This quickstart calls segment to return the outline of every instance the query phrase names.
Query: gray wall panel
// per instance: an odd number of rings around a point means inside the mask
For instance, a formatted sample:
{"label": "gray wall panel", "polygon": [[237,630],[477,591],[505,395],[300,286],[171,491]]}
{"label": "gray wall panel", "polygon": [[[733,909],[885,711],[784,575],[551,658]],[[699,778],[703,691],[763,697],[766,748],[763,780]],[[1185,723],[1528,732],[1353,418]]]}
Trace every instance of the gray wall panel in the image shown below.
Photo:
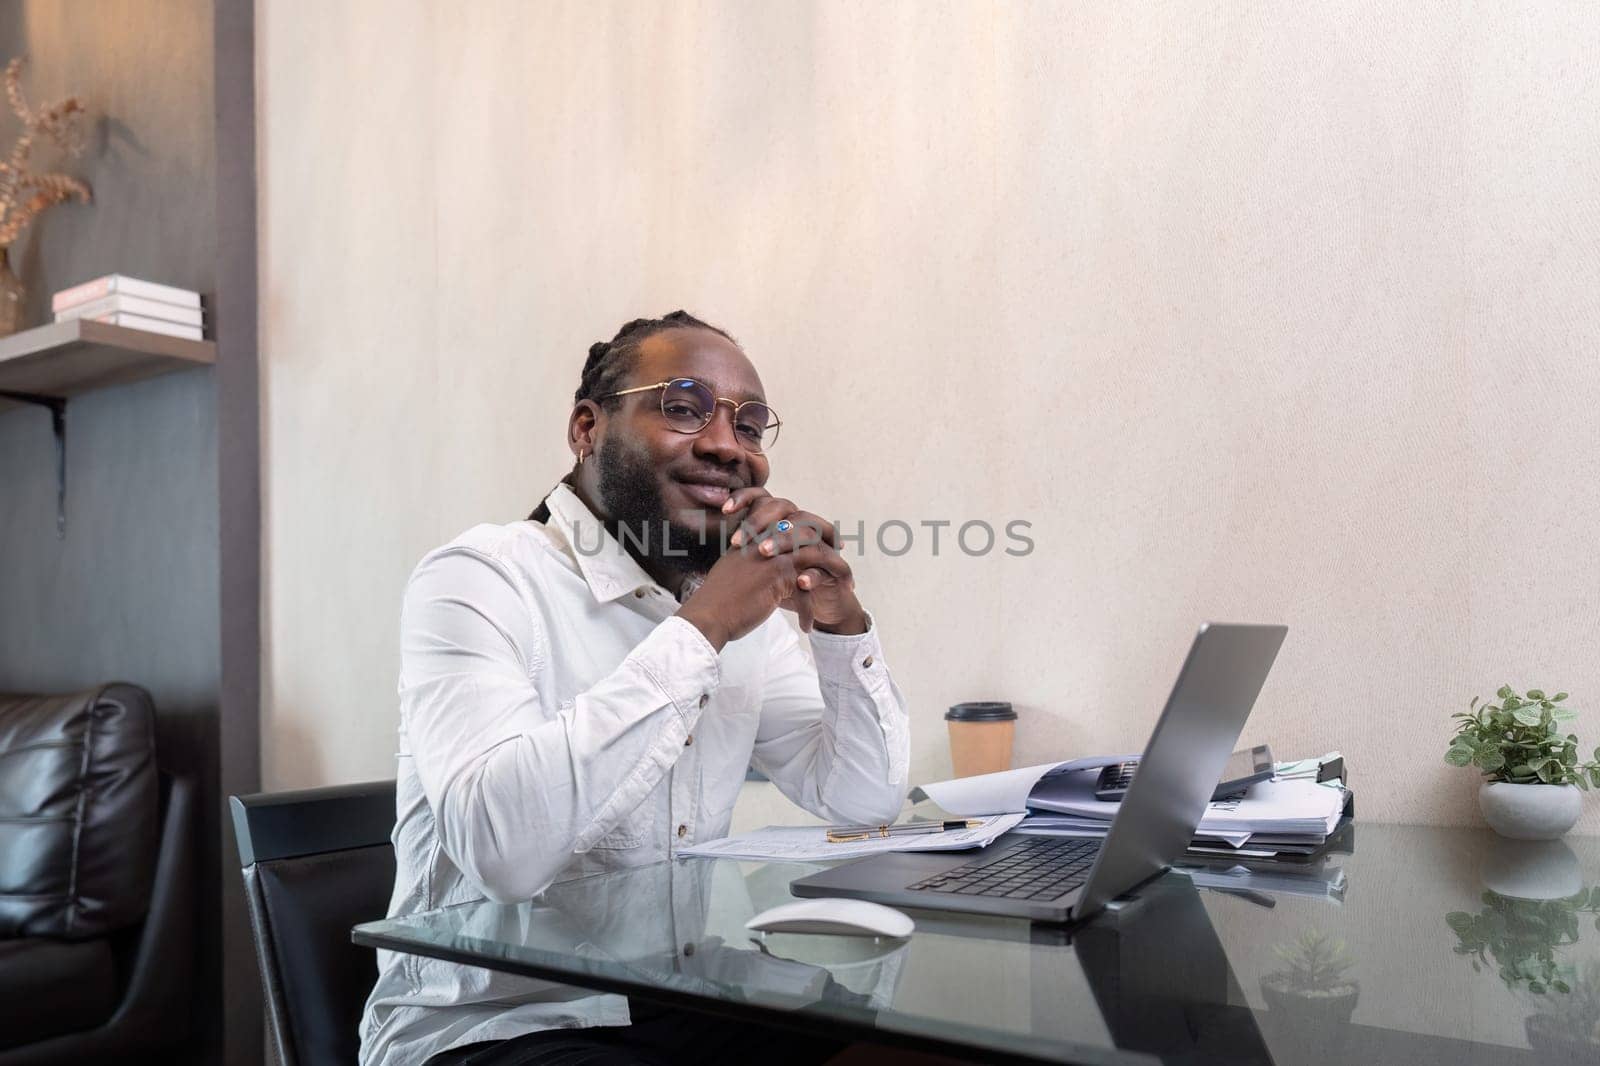
{"label": "gray wall panel", "polygon": [[[65,539],[56,537],[53,441],[46,412],[28,409],[0,412],[0,690],[60,691],[116,678],[150,688],[159,710],[158,739],[163,763],[196,776],[202,788],[200,971],[196,985],[197,1061],[221,1061],[221,894],[224,870],[217,754],[220,729],[218,384],[216,372],[206,368],[76,397],[68,405],[68,527]],[[91,109],[87,153],[70,162],[41,151],[35,162],[83,176],[95,189],[95,204],[54,207],[12,250],[12,262],[29,287],[32,322],[46,321],[50,292],[109,272],[120,272],[213,293],[218,249],[212,3],[199,0],[0,1],[0,61],[26,53],[25,87],[35,103],[77,92]],[[17,122],[0,115],[0,146],[10,146]]]}
{"label": "gray wall panel", "polygon": [[162,710],[215,707],[217,687],[217,494],[213,371],[200,369],[77,397],[67,407],[68,535],[57,539],[54,443],[47,411],[17,408],[0,415],[0,481],[6,500],[0,520],[0,684],[60,690],[112,676],[138,682],[156,694]]}

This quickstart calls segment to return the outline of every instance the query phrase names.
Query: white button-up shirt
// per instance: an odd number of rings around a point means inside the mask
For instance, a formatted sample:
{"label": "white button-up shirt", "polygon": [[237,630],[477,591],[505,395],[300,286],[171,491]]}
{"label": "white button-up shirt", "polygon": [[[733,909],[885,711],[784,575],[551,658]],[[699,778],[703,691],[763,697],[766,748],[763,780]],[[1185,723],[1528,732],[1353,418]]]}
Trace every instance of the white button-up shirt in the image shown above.
{"label": "white button-up shirt", "polygon": [[[546,498],[550,521],[477,526],[424,558],[408,582],[402,609],[395,888],[388,914],[397,916],[484,899],[508,902],[529,899],[554,882],[668,859],[685,846],[726,835],[747,765],[755,764],[794,802],[826,820],[860,823],[893,819],[906,793],[909,755],[908,718],[873,628],[863,635],[811,634],[809,660],[797,629],[780,612],[718,654],[694,625],[675,616],[679,602],[650,578],[564,483]],[[628,1024],[626,999],[406,954],[379,951],[379,977],[360,1029],[362,1064],[418,1064],[445,1048],[550,1028]]]}

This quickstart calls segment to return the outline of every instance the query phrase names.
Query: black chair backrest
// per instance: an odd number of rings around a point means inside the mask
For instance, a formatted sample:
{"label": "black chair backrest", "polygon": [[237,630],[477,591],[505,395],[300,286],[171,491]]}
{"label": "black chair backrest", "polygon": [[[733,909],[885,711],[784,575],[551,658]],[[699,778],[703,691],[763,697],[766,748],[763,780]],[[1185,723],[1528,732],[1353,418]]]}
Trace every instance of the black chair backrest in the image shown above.
{"label": "black chair backrest", "polygon": [[390,838],[396,819],[394,781],[230,798],[257,953],[265,988],[269,1027],[284,1066],[356,1062],[359,1048],[358,1024],[376,977],[374,952],[351,944],[351,926],[385,916],[394,881],[395,860]]}

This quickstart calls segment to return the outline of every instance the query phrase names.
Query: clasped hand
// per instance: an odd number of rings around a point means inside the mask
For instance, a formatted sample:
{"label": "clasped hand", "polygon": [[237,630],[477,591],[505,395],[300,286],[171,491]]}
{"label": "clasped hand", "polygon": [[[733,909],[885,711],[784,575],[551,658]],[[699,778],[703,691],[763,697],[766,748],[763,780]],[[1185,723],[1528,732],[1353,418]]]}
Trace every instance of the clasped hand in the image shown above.
{"label": "clasped hand", "polygon": [[735,490],[722,507],[726,516],[746,512],[730,541],[730,548],[708,571],[704,581],[677,613],[698,628],[717,649],[757,628],[777,607],[795,612],[803,632],[818,628],[826,632],[859,633],[866,631],[866,616],[855,596],[852,570],[838,550],[838,534],[833,524],[757,486]]}

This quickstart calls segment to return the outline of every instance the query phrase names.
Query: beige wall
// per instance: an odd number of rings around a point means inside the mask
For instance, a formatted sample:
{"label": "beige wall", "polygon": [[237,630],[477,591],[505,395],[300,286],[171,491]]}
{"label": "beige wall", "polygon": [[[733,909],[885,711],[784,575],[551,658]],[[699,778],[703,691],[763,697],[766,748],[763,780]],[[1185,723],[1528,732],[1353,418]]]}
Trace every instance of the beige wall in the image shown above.
{"label": "beige wall", "polygon": [[263,770],[269,788],[368,778],[392,773],[397,597],[417,557],[474,522],[519,519],[568,465],[562,422],[586,347],[628,317],[686,306],[726,326],[745,342],[786,420],[772,487],[840,519],[1029,519],[1037,549],[1027,558],[928,551],[858,559],[859,581],[914,714],[914,778],[948,772],[941,710],[959,698],[1009,698],[1022,709],[1022,760],[1139,746],[1199,620],[1283,620],[1292,631],[1248,731],[1286,755],[1347,752],[1367,819],[1471,822],[1473,778],[1440,763],[1449,712],[1504,682],[1569,688],[1600,744],[1599,500],[1600,84],[1600,15],[1587,5],[1283,5],[429,4],[385,3],[270,3],[259,8],[269,648]]}

